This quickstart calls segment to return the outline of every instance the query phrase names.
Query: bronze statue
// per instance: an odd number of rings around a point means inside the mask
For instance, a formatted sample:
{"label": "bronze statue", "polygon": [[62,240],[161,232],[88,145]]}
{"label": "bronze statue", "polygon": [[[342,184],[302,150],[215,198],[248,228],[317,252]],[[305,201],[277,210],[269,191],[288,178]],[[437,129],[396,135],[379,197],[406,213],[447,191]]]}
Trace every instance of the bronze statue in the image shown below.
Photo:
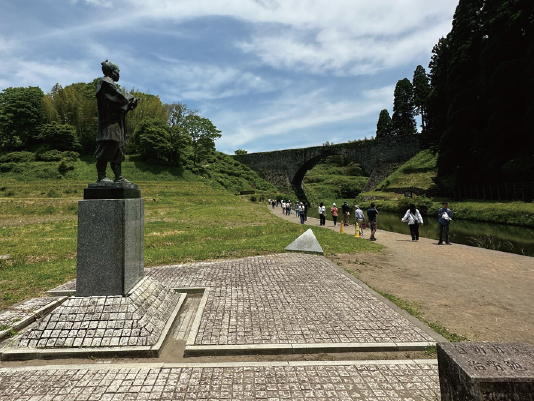
{"label": "bronze statue", "polygon": [[[125,159],[124,153],[127,141],[126,134],[125,119],[127,112],[136,108],[139,98],[134,98],[130,95],[121,93],[116,87],[115,82],[119,81],[120,75],[120,71],[117,65],[107,60],[101,63],[104,76],[97,84],[96,95],[98,106],[98,122],[97,147],[94,156],[97,160],[96,166],[98,174],[98,178],[97,183],[122,183],[127,184],[131,183],[122,176],[121,168],[121,164]],[[115,175],[114,181],[106,177],[106,169],[109,161],[111,168]]]}

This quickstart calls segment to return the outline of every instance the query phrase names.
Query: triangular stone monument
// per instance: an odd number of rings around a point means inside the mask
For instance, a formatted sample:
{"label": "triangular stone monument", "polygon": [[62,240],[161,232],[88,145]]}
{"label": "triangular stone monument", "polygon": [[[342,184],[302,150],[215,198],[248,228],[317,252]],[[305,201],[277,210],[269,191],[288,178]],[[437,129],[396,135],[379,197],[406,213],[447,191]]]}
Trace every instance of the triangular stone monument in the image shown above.
{"label": "triangular stone monument", "polygon": [[317,253],[324,254],[323,250],[316,238],[312,230],[308,229],[307,231],[300,236],[284,249],[288,251],[305,252]]}

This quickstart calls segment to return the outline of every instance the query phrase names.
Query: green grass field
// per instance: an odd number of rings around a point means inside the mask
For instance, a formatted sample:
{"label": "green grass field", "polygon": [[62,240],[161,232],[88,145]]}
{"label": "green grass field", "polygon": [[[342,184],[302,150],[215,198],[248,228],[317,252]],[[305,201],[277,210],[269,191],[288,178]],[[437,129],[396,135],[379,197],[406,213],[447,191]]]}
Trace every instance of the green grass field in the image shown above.
{"label": "green grass field", "polygon": [[[270,213],[267,207],[258,203],[250,202],[249,197],[236,196],[227,190],[214,188],[211,182],[192,182],[176,181],[137,182],[145,200],[145,267],[224,258],[233,258],[283,252],[284,248],[308,228],[282,220]],[[37,182],[24,182],[0,179],[0,206],[0,255],[9,254],[10,260],[0,260],[0,309],[25,299],[38,296],[47,290],[76,277],[77,218],[78,202],[83,198],[83,188],[87,186],[87,181],[53,180]],[[312,227],[313,231],[324,249],[326,256],[336,253],[371,252],[379,250],[382,246],[319,227]]]}

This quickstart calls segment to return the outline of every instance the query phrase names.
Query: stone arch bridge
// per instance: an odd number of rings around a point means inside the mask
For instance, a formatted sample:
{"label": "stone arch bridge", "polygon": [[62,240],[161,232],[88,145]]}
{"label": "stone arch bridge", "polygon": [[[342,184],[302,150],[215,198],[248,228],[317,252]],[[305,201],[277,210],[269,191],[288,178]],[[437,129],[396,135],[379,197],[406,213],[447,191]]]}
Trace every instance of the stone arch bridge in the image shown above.
{"label": "stone arch bridge", "polygon": [[[312,168],[323,159],[332,155],[342,155],[351,159],[360,164],[365,174],[371,176],[370,182],[383,179],[388,175],[394,165],[405,162],[418,153],[421,149],[420,135],[397,136],[381,139],[362,140],[334,145],[313,147],[246,154],[232,156],[238,161],[246,165],[258,173],[263,178],[283,190],[288,190],[291,186],[297,191],[301,191],[303,178],[308,170]],[[365,191],[371,189],[366,187]],[[371,179],[375,176],[375,180]]]}

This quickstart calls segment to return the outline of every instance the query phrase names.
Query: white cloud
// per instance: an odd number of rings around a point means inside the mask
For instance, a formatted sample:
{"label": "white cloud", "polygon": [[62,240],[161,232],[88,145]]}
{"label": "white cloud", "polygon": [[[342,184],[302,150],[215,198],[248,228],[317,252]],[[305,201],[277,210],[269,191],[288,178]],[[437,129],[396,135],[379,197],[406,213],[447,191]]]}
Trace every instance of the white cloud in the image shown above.
{"label": "white cloud", "polygon": [[267,79],[259,75],[236,67],[227,67],[204,63],[197,63],[167,58],[162,58],[152,63],[145,65],[144,75],[158,76],[158,80],[165,82],[164,93],[160,94],[163,99],[178,96],[182,98],[197,100],[209,100],[269,92],[287,86],[287,80],[279,78]]}
{"label": "white cloud", "polygon": [[[279,69],[294,69],[318,74],[331,73],[342,75],[355,75],[372,73],[379,69],[389,68],[411,62],[417,54],[428,52],[438,39],[450,30],[450,20],[458,0],[443,0],[432,2],[425,0],[376,0],[370,3],[351,0],[280,0],[229,0],[225,1],[197,0],[191,2],[168,0],[118,0],[113,2],[116,12],[109,15],[99,15],[98,20],[75,28],[82,31],[99,30],[114,30],[128,27],[137,29],[147,21],[171,21],[179,23],[197,18],[217,16],[239,20],[249,24],[253,32],[251,38],[243,38],[235,45],[243,51],[255,55],[264,63]],[[108,5],[109,1],[99,0],[84,0],[93,4]]]}
{"label": "white cloud", "polygon": [[[241,112],[224,112],[224,115],[216,116],[219,128],[223,130],[223,135],[217,144],[217,148],[230,152],[234,149],[245,148],[251,151],[261,150],[265,141],[287,143],[287,147],[299,147],[291,133],[309,130],[310,132],[320,130],[322,126],[324,134],[318,141],[323,144],[326,140],[335,140],[335,132],[330,132],[330,128],[343,121],[374,120],[378,118],[378,112],[391,102],[393,90],[392,85],[386,87],[363,91],[360,96],[349,99],[332,100],[332,96],[328,94],[323,90],[318,90],[308,93],[297,93],[285,92],[275,100],[263,103],[254,109]],[[311,146],[312,137],[304,138],[307,146]],[[350,139],[355,139],[357,133]]]}
{"label": "white cloud", "polygon": [[264,34],[256,36],[249,41],[245,41],[237,44],[244,52],[256,54],[265,64],[282,69],[294,69],[318,74],[357,75],[375,73],[382,70],[408,64],[419,57],[423,53],[429,53],[432,47],[440,36],[447,32],[450,23],[446,22],[423,30],[411,32],[403,36],[384,35],[372,36],[368,35],[358,36],[351,36],[333,29],[326,29],[320,32],[311,40],[305,38],[306,33],[292,30]]}
{"label": "white cloud", "polygon": [[78,82],[87,82],[89,77],[94,76],[93,69],[87,65],[84,61],[76,62],[70,61],[66,62],[61,60],[51,60],[47,62],[39,61],[30,61],[23,59],[12,59],[8,60],[0,60],[0,71],[2,71],[2,75],[0,75],[0,88],[13,87],[39,86],[45,92],[51,89],[54,84],[59,82],[63,86]]}

